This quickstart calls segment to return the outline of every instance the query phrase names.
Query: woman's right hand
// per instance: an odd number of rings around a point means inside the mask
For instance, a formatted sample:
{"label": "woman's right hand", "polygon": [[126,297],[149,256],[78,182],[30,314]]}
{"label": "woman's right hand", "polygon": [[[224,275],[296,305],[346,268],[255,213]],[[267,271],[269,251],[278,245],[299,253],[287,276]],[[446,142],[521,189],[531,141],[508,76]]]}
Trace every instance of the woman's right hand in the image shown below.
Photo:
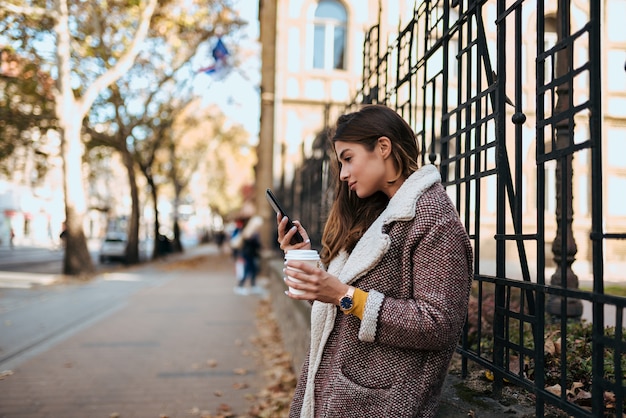
{"label": "woman's right hand", "polygon": [[[279,214],[277,214],[278,234],[278,242],[280,245],[280,249],[286,252],[290,250],[299,249],[310,250],[311,246],[309,237],[306,231],[302,226],[299,221],[293,221],[294,227],[285,233],[285,230],[288,220],[287,216],[283,217]],[[300,233],[304,240],[302,243],[291,244],[291,240],[297,231]]]}

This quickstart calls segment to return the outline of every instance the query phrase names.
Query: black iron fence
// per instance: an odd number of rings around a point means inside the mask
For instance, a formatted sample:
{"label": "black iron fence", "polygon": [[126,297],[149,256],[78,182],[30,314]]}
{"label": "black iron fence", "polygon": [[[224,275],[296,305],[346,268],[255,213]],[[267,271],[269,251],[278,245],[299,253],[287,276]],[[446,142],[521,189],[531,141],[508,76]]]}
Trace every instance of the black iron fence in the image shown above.
{"label": "black iron fence", "polygon": [[[473,242],[475,257],[474,293],[465,332],[458,349],[466,372],[468,359],[493,373],[495,393],[501,391],[505,380],[536,394],[536,416],[544,416],[546,403],[577,417],[620,416],[626,413],[624,398],[626,383],[626,337],[623,330],[626,299],[604,293],[604,248],[609,241],[626,239],[624,231],[605,229],[602,202],[601,0],[577,1],[575,17],[569,0],[423,0],[390,46],[381,44],[379,24],[366,34],[362,86],[349,110],[363,103],[381,103],[396,108],[414,128],[421,146],[423,164],[436,164]],[[314,243],[319,243],[324,218],[332,198],[327,179],[329,158],[324,135],[325,127],[320,127],[321,134],[292,185],[285,185],[285,197],[293,212],[307,225]],[[586,180],[590,203],[587,251],[592,289],[581,290],[573,267],[578,247],[574,235],[573,190],[574,156],[587,162]],[[589,321],[581,320],[584,305],[589,312]]]}

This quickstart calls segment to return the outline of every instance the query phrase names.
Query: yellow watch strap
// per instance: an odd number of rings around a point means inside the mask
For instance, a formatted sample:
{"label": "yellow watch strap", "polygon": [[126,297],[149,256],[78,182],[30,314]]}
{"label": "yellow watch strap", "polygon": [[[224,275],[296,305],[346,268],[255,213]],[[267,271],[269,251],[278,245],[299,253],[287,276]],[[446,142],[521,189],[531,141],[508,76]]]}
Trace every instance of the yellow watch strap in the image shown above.
{"label": "yellow watch strap", "polygon": [[355,287],[355,291],[353,297],[353,307],[349,310],[344,313],[350,314],[356,316],[360,319],[362,319],[368,295],[368,292],[362,290]]}

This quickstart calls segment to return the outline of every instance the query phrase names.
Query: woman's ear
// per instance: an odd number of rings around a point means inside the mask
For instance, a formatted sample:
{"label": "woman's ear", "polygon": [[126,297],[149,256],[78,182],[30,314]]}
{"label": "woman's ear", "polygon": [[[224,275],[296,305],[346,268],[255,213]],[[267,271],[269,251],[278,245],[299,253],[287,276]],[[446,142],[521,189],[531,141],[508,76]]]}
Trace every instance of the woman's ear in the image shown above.
{"label": "woman's ear", "polygon": [[382,157],[386,159],[390,154],[391,156],[392,145],[391,141],[388,137],[384,136],[382,136],[378,138],[378,149],[380,150]]}

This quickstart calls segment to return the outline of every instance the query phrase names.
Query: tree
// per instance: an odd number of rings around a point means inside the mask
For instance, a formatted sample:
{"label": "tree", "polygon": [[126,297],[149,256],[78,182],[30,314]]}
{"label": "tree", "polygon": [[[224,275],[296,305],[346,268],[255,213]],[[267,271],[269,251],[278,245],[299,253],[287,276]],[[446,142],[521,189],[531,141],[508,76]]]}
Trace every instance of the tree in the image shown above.
{"label": "tree", "polygon": [[[217,108],[211,107],[202,107],[198,99],[189,104],[174,122],[169,147],[169,178],[174,190],[173,221],[174,239],[173,244],[174,250],[181,252],[179,207],[182,202],[202,204],[200,200],[202,195],[213,197],[204,203],[219,212],[221,207],[228,210],[235,206],[228,194],[228,182],[230,181],[236,185],[230,189],[237,192],[241,183],[250,181],[252,176],[253,156],[247,151],[249,136],[241,126],[229,123]],[[233,160],[237,161],[235,170],[227,170]],[[240,197],[234,194],[235,198]]]}
{"label": "tree", "polygon": [[[173,124],[173,133],[177,146],[174,151],[176,164],[181,167],[172,172],[172,183],[180,182],[177,177],[185,180],[185,185],[181,184],[181,196],[179,200],[185,200],[184,192],[193,194],[197,206],[210,208],[224,217],[242,206],[242,198],[241,191],[244,186],[253,182],[256,159],[254,148],[250,143],[250,135],[241,125],[231,122],[215,106],[202,107],[191,104],[186,112]],[[193,152],[201,146],[207,147],[203,154]],[[196,160],[196,156],[203,157]],[[195,169],[191,170],[192,165]]]}
{"label": "tree", "polygon": [[[86,122],[86,128],[90,138],[90,146],[102,145],[109,146],[120,152],[128,175],[132,204],[128,235],[127,260],[131,263],[138,262],[139,196],[134,171],[138,166],[146,177],[151,189],[157,216],[155,224],[155,237],[159,237],[159,224],[156,203],[158,185],[153,177],[155,155],[166,143],[166,138],[171,121],[193,98],[190,82],[196,74],[190,63],[206,43],[220,33],[229,33],[229,37],[244,23],[226,2],[188,1],[183,8],[176,2],[161,2],[153,17],[150,29],[143,48],[133,65],[126,74],[109,87],[94,105],[94,109]],[[100,52],[103,56],[114,54],[112,50]],[[156,247],[154,254],[160,255]]]}
{"label": "tree", "polygon": [[[158,201],[162,190],[169,191],[173,204],[172,228],[174,232],[173,250],[182,250],[179,231],[179,204],[183,202],[192,204],[197,208],[209,208],[224,216],[242,205],[241,187],[245,184],[249,184],[253,178],[253,166],[256,160],[249,143],[249,135],[243,127],[228,121],[217,107],[202,107],[198,100],[194,100],[172,118],[171,123],[154,130],[154,142],[144,141],[140,145],[153,144],[151,149],[138,149],[136,156],[139,165],[151,189],[155,215],[154,236],[158,236],[160,228]],[[159,242],[155,240],[155,256],[161,255]]]}
{"label": "tree", "polygon": [[[87,246],[83,225],[86,209],[86,199],[82,173],[83,144],[80,137],[83,121],[97,97],[108,87],[128,71],[139,52],[148,33],[151,19],[157,5],[157,0],[134,1],[92,1],[88,2],[63,0],[54,0],[51,9],[29,5],[24,2],[1,2],[0,7],[1,16],[10,30],[2,33],[19,41],[21,48],[36,56],[39,52],[37,40],[52,43],[53,57],[48,65],[56,72],[56,82],[53,91],[56,115],[61,136],[61,152],[63,163],[66,222],[66,247],[63,269],[64,274],[77,275],[93,272],[94,268]],[[104,62],[99,59],[98,49],[105,45],[93,43],[93,33],[104,33],[103,39],[110,45],[115,45],[117,53],[112,60]],[[104,21],[108,26],[99,26]]]}
{"label": "tree", "polygon": [[48,143],[46,134],[48,130],[56,128],[56,121],[52,91],[53,81],[49,74],[39,70],[37,63],[20,56],[9,47],[5,47],[0,52],[0,172],[5,175],[10,176],[27,168],[32,168],[33,172],[23,172],[22,176],[32,182],[35,172],[37,180],[41,179],[47,171]]}

